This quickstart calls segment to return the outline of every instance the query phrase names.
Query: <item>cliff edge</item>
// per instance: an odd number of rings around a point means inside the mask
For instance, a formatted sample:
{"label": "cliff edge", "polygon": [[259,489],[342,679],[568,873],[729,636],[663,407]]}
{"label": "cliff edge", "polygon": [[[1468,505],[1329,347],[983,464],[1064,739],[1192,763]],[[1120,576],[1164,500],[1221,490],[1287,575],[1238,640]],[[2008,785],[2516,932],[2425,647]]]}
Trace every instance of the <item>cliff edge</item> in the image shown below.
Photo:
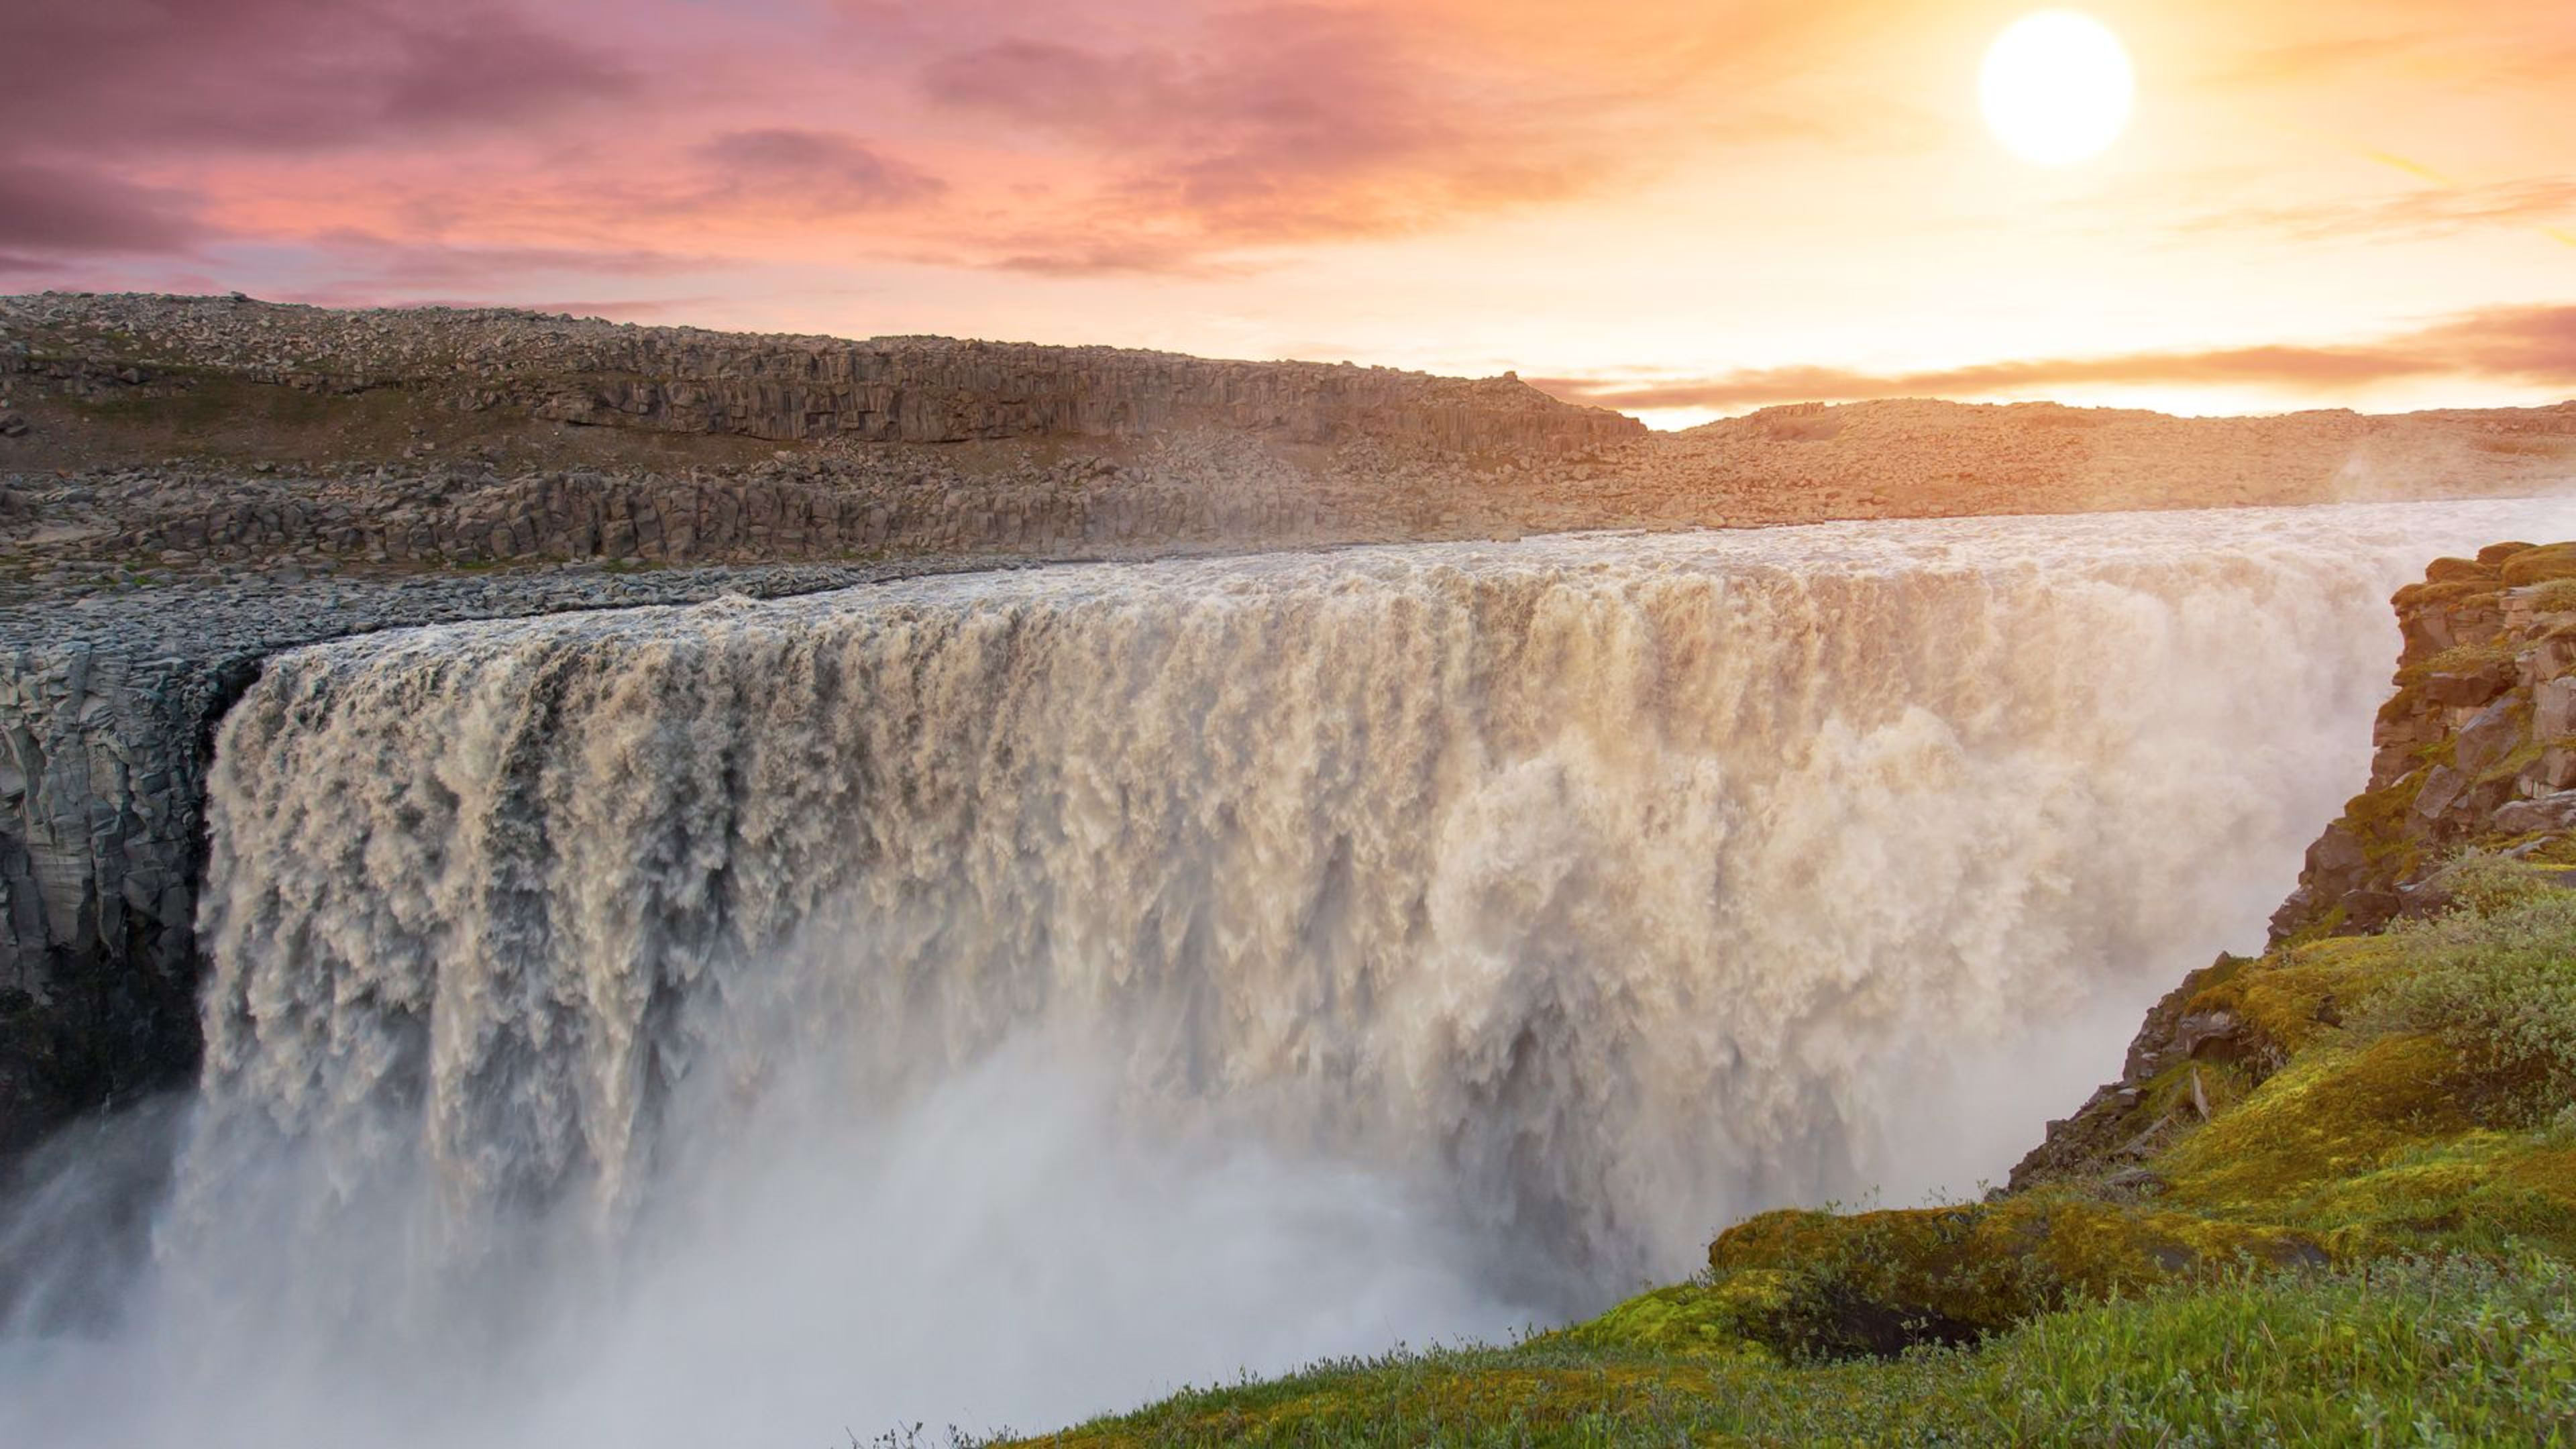
{"label": "cliff edge", "polygon": [[2124,1068],[1983,1201],[1857,1213],[1792,1208],[1753,1216],[1716,1236],[1703,1275],[1637,1296],[1595,1319],[1513,1344],[1334,1362],[1282,1380],[1197,1390],[1030,1442],[1097,1449],[1170,1443],[1940,1443],[1944,1444],[2561,1443],[2576,1435],[2576,838],[2576,793],[2566,774],[2576,659],[2576,545],[2503,545],[2443,562],[2397,598],[2407,642],[2370,783],[2322,838],[2260,957],[2224,956],[2177,987],[2147,1017]]}
{"label": "cliff edge", "polygon": [[[2576,885],[2576,596],[2576,544],[2501,543],[2470,559],[2442,558],[2392,599],[2403,642],[2392,695],[2377,714],[2371,779],[2309,848],[2298,887],[2272,919],[2272,953],[2261,960],[2226,955],[2186,979],[2156,1004],[2129,1048],[2120,1079],[2102,1087],[2012,1171],[2013,1187],[2134,1166],[2199,1117],[2157,1089],[2197,1063],[2258,1071],[2286,1059],[2289,1049],[2244,998],[2265,995],[2264,963],[2311,942],[2370,936],[2398,921],[2436,918],[2459,903],[2465,856],[2490,878],[2496,865],[2516,866],[2538,881]],[[2313,1005],[2331,1019],[2339,1005],[2329,997]]]}

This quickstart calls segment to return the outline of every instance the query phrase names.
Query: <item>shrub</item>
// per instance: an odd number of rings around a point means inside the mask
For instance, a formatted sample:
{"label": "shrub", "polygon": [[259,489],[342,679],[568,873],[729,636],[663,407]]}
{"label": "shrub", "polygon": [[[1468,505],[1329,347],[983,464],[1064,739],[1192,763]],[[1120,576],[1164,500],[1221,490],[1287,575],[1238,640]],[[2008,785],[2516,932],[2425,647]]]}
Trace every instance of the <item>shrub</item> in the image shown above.
{"label": "shrub", "polygon": [[2417,1030],[2439,1036],[2503,1094],[2504,1103],[2521,1112],[2543,1116],[2576,1096],[2576,893],[2476,871],[2454,889],[2462,907],[2432,921],[2402,924],[2389,933],[2405,953],[2408,968],[2393,975],[2371,1007],[2371,1024],[2383,1030]]}

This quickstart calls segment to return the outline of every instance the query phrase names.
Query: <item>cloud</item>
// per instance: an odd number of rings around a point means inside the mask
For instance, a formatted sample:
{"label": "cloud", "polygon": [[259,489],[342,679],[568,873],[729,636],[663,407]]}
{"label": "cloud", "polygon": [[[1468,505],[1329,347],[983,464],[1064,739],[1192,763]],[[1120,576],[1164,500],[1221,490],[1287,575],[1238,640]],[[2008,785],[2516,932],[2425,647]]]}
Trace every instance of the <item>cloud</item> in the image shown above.
{"label": "cloud", "polygon": [[2427,329],[2410,340],[2412,345],[2451,365],[2447,370],[2538,385],[2576,387],[2576,305],[2539,305],[2488,309]]}
{"label": "cloud", "polygon": [[831,132],[786,128],[768,128],[729,132],[699,146],[695,155],[708,175],[706,185],[685,204],[702,208],[740,201],[777,203],[788,209],[823,215],[886,209],[926,199],[946,190],[943,182],[852,137]]}
{"label": "cloud", "polygon": [[2439,44],[2442,38],[2424,31],[2350,36],[2334,36],[2269,47],[2241,55],[2211,73],[2209,79],[2221,85],[2265,86],[2303,82],[2407,58]]}
{"label": "cloud", "polygon": [[[405,240],[339,230],[306,240],[312,259],[304,268],[307,284],[280,292],[281,300],[328,306],[424,305],[489,305],[497,295],[521,294],[551,278],[649,279],[702,270],[718,264],[707,257],[653,250],[449,245]],[[591,307],[617,307],[632,313],[656,303],[631,302],[584,304]],[[576,310],[566,303],[539,309],[552,311]]]}
{"label": "cloud", "polygon": [[166,191],[139,186],[100,172],[12,161],[0,156],[0,245],[41,250],[164,253],[185,251],[207,234],[187,200]]}
{"label": "cloud", "polygon": [[1795,401],[1841,401],[1903,397],[2038,397],[2069,387],[2112,385],[2165,386],[2259,386],[2320,395],[2346,393],[2388,382],[2447,376],[2576,390],[2576,305],[2507,307],[2477,311],[2376,342],[2344,346],[2279,345],[2070,358],[2005,360],[1944,369],[1883,373],[1814,366],[1747,370],[1699,378],[1532,378],[1532,385],[1568,401],[1633,410],[1682,408],[1739,409]]}
{"label": "cloud", "polygon": [[2576,225],[2576,178],[2545,177],[2474,186],[2432,186],[2413,191],[2346,202],[2289,207],[2252,208],[2202,217],[2186,225],[2188,231],[2226,234],[2257,228],[2276,230],[2301,241],[2331,241],[2361,235],[2413,238],[2435,237],[2490,227],[2549,227],[2555,224]]}
{"label": "cloud", "polygon": [[0,54],[0,134],[17,147],[77,148],[86,154],[141,149],[161,153],[218,148],[319,151],[519,122],[577,103],[627,95],[640,78],[604,50],[540,26],[498,3],[420,5],[390,0],[89,0],[15,7]]}
{"label": "cloud", "polygon": [[1574,105],[1539,68],[1469,68],[1391,11],[1288,5],[1212,13],[1179,40],[1117,48],[1014,36],[935,58],[920,71],[921,92],[937,107],[1003,124],[1012,136],[1066,149],[1108,173],[1065,244],[1006,254],[1006,265],[1050,273],[1127,269],[1158,255],[1180,263],[1227,245],[1385,234],[1476,212],[1576,194],[1622,167],[1585,137]]}

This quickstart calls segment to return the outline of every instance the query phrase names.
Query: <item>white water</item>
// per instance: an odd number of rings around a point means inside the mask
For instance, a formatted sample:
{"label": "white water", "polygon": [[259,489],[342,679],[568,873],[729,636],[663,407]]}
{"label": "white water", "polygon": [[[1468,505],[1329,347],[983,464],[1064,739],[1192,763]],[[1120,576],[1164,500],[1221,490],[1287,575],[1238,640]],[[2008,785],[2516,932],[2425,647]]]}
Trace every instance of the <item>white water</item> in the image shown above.
{"label": "white water", "polygon": [[213,782],[206,1068],[152,1252],[115,1330],[83,1337],[21,1326],[0,1353],[0,1443],[825,1444],[912,1420],[1037,1428],[1236,1371],[1558,1319],[1690,1268],[1716,1227],[1780,1202],[1972,1189],[2109,1074],[2144,1003],[2221,947],[2252,948],[2312,836],[2359,781],[2396,641],[2385,596],[2437,553],[2576,531],[2568,505],[2529,502],[1977,521],[1402,548],[943,579],[813,598],[409,631],[282,657],[225,723]]}

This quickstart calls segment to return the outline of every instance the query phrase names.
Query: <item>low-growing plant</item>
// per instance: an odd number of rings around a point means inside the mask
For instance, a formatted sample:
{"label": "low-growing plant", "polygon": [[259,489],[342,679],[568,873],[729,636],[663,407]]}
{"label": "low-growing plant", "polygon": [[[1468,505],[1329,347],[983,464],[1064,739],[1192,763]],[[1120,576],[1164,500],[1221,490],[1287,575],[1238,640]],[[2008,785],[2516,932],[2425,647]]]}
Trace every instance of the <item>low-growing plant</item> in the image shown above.
{"label": "low-growing plant", "polygon": [[2499,1093],[2499,1102],[2526,1116],[2542,1116],[2576,1097],[2576,893],[2483,872],[2453,889],[2460,907],[2434,920],[2401,924],[2389,933],[2406,954],[2408,968],[2391,976],[2371,1005],[2368,1024],[2379,1030],[2418,1030],[2441,1037]]}

